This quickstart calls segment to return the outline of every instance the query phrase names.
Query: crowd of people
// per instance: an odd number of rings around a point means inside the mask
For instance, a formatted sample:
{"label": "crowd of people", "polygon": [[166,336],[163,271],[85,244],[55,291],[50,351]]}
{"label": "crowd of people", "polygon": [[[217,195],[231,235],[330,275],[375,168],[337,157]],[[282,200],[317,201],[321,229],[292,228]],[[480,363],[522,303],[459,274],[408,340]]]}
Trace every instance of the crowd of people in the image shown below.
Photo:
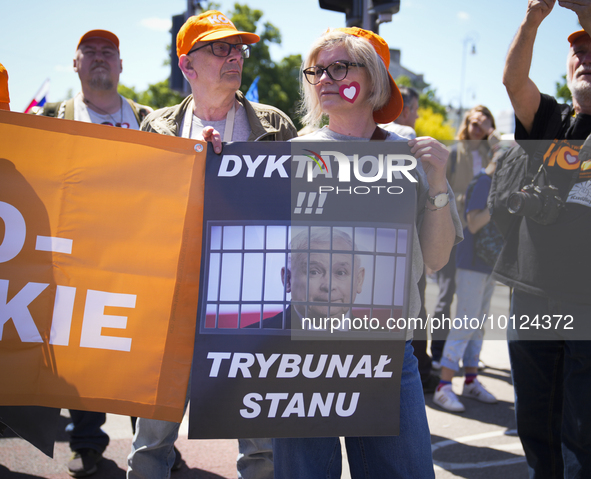
{"label": "crowd of people", "polygon": [[[591,313],[586,277],[591,260],[588,244],[591,233],[591,160],[584,143],[591,130],[591,0],[528,0],[526,14],[508,51],[503,80],[517,116],[515,138],[530,155],[531,169],[545,168],[547,181],[557,186],[562,201],[557,219],[516,213],[496,263],[490,264],[477,252],[479,236],[494,234],[487,198],[498,161],[504,155],[490,110],[482,105],[467,111],[452,149],[429,137],[417,137],[414,129],[420,97],[412,88],[399,88],[389,72],[390,52],[385,40],[373,32],[354,27],[330,29],[315,41],[302,66],[302,121],[310,133],[300,138],[289,116],[274,107],[248,101],[240,91],[242,67],[260,36],[239,30],[219,11],[208,11],[189,18],[178,33],[176,46],[181,70],[192,91],[181,104],[155,111],[125,98],[116,92],[122,67],[117,36],[106,30],[90,30],[78,40],[73,66],[80,79],[81,91],[70,100],[45,106],[39,114],[212,142],[216,153],[229,141],[406,141],[415,157],[418,203],[413,238],[409,317],[425,317],[424,292],[426,279],[431,273],[439,287],[439,300],[433,315],[451,317],[455,297],[456,316],[481,317],[487,314],[497,279],[512,287],[511,314],[546,317],[569,314],[583,323]],[[530,478],[591,478],[591,418],[585,402],[591,386],[591,349],[588,339],[556,336],[535,341],[519,328],[509,330],[508,335],[518,433],[524,447]],[[483,330],[451,329],[446,336],[433,339],[429,356],[426,338],[407,333],[400,389],[400,435],[344,438],[352,478],[434,478],[430,433],[425,410],[425,394],[434,392],[432,403],[450,412],[464,412],[465,406],[452,389],[452,378],[459,372],[461,360],[465,377],[462,396],[493,404],[497,399],[478,379]],[[340,438],[239,438],[238,477],[247,479],[341,477]],[[537,30],[556,4],[576,12],[582,28],[568,37],[567,79],[573,106],[559,104],[556,99],[539,91],[529,74]],[[175,444],[179,423],[132,417],[134,436],[126,477],[165,479],[183,463]],[[105,413],[70,410],[72,422],[67,429],[73,454],[67,471],[76,478],[94,474],[110,439],[102,429]],[[539,142],[522,140],[570,140],[570,150],[581,154],[567,169],[539,152]],[[8,74],[0,64],[0,109],[9,109]],[[358,89],[352,101],[340,87],[344,81]],[[297,274],[285,276],[294,292],[297,288]]]}

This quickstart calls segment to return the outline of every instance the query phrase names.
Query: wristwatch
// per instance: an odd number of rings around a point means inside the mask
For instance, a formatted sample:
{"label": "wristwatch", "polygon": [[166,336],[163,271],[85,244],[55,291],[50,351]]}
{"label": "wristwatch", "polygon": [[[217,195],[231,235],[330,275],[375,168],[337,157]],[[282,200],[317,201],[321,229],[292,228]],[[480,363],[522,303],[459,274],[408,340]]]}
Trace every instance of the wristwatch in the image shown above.
{"label": "wristwatch", "polygon": [[435,206],[436,209],[440,209],[446,206],[449,202],[449,193],[445,192],[447,193],[441,193],[433,197],[429,196],[428,199],[431,204]]}

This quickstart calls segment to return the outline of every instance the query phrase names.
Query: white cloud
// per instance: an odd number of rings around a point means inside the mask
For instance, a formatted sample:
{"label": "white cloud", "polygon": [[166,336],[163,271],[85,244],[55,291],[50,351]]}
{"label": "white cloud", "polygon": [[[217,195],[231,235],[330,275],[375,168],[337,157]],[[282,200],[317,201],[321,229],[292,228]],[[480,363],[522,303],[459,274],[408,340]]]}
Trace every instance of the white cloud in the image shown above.
{"label": "white cloud", "polygon": [[145,18],[140,21],[140,25],[151,30],[166,32],[170,30],[172,25],[170,18],[157,18],[154,17],[150,18]]}
{"label": "white cloud", "polygon": [[469,13],[461,11],[457,13],[457,15],[458,19],[462,21],[466,21],[470,20],[470,16]]}

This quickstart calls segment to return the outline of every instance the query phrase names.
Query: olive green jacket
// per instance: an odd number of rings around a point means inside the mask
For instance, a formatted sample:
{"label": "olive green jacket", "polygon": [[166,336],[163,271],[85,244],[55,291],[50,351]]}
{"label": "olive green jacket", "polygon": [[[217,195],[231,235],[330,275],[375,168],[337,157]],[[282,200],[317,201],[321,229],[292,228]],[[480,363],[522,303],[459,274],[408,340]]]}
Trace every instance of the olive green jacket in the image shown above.
{"label": "olive green jacket", "polygon": [[[289,117],[279,110],[271,106],[249,102],[240,91],[236,91],[236,99],[244,106],[251,131],[248,141],[286,141],[297,136],[297,131]],[[142,123],[140,130],[173,136],[181,136],[181,125],[186,111],[193,98],[191,94],[178,105],[157,110],[146,117]]]}

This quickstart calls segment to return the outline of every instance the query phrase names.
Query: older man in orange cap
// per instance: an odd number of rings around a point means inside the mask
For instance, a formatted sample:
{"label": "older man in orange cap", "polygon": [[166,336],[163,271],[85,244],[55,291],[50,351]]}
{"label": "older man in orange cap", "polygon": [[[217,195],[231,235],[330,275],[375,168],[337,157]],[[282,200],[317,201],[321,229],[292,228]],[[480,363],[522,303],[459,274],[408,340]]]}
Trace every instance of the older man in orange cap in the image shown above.
{"label": "older man in orange cap", "polygon": [[[243,64],[250,56],[251,44],[258,42],[261,38],[253,33],[239,31],[223,13],[211,10],[189,18],[181,28],[177,36],[177,51],[180,69],[191,87],[192,93],[181,104],[156,111],[148,116],[142,125],[142,130],[173,136],[211,141],[216,152],[221,152],[222,142],[237,141],[285,141],[297,136],[297,131],[289,118],[282,112],[274,107],[248,101],[240,91]],[[130,456],[128,460],[128,479],[165,479],[169,477],[174,454],[172,446],[178,435],[179,424],[170,422],[139,418]],[[271,479],[273,475],[271,439],[239,439],[238,477],[245,479]]]}
{"label": "older man in orange cap", "polygon": [[[509,49],[503,80],[515,111],[516,121],[515,138],[529,154],[532,171],[537,171],[543,161],[546,184],[556,186],[564,204],[554,221],[518,210],[495,268],[496,277],[513,288],[511,318],[520,318],[521,322],[513,325],[508,332],[509,349],[515,393],[515,406],[517,430],[525,451],[530,478],[548,477],[570,479],[591,477],[591,412],[587,404],[591,393],[591,334],[585,332],[591,313],[591,296],[589,292],[589,266],[591,262],[591,152],[589,146],[591,128],[591,0],[558,1],[559,5],[575,12],[583,29],[568,36],[567,83],[572,95],[572,105],[560,104],[552,96],[541,94],[529,73],[538,28],[555,7],[556,0],[529,0],[526,14]],[[544,340],[532,340],[532,329],[551,331],[553,335]],[[569,321],[568,325],[559,321],[565,318]]]}

